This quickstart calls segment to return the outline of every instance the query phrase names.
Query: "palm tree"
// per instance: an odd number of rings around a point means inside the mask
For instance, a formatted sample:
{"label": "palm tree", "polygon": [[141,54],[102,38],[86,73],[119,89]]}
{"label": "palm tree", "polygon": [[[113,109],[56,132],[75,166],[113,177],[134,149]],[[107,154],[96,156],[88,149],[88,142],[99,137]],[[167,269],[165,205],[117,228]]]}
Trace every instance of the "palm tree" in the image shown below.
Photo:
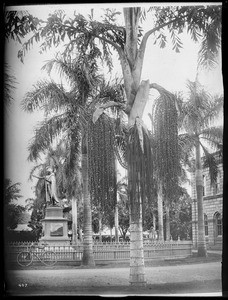
{"label": "palm tree", "polygon": [[[66,157],[65,171],[68,190],[74,183],[71,179],[75,180],[76,170],[78,166],[78,161],[80,156],[82,144],[82,138],[83,132],[86,132],[86,116],[84,108],[89,97],[91,97],[92,85],[98,81],[95,75],[96,65],[85,74],[82,70],[88,71],[88,65],[84,64],[83,68],[77,60],[68,60],[57,58],[48,62],[43,68],[50,73],[55,67],[62,77],[64,74],[70,86],[69,92],[64,88],[62,84],[57,84],[52,81],[50,82],[46,81],[38,82],[34,87],[34,89],[27,94],[22,104],[25,110],[32,112],[35,109],[43,108],[46,115],[53,114],[49,119],[44,120],[36,130],[34,138],[29,148],[30,152],[29,160],[37,159],[41,152],[45,152],[51,143],[59,136],[67,142],[65,158]],[[88,180],[84,172],[83,177],[84,197],[84,218],[85,226],[88,227],[86,223],[90,221],[87,215],[87,203],[88,199],[85,188]],[[84,251],[89,247],[92,257],[92,239],[90,239],[90,245],[85,244]],[[93,258],[87,263],[94,264]],[[84,171],[83,160],[82,158],[82,171]],[[74,195],[71,190],[70,195]]]}
{"label": "palm tree", "polygon": [[[66,179],[71,178],[72,173],[77,176],[78,161],[81,160],[81,169],[83,182],[84,214],[84,245],[83,264],[94,264],[92,245],[91,199],[89,198],[103,200],[102,205],[113,205],[112,197],[109,188],[114,186],[115,168],[113,168],[114,151],[113,146],[114,136],[113,132],[114,128],[114,123],[107,115],[102,117],[95,126],[92,120],[92,112],[96,103],[104,103],[110,98],[117,102],[121,99],[118,85],[113,87],[101,80],[98,89],[97,84],[100,77],[95,74],[97,64],[93,64],[91,71],[85,55],[85,61],[81,62],[82,67],[77,60],[69,61],[64,58],[50,61],[44,68],[50,72],[56,67],[61,75],[65,74],[72,87],[68,93],[62,86],[52,82],[38,82],[33,91],[29,92],[23,102],[23,106],[27,111],[32,111],[42,105],[46,115],[53,113],[55,114],[40,124],[35,133],[34,139],[30,146],[30,159],[36,159],[40,153],[46,150],[52,142],[54,142],[57,136],[67,141],[67,148]],[[83,75],[81,70],[86,71]],[[101,152],[101,145],[104,145]],[[90,181],[90,191],[88,187]]]}
{"label": "palm tree", "polygon": [[198,240],[197,244],[198,252],[198,256],[206,256],[207,254],[205,238],[204,225],[203,198],[203,187],[202,166],[201,151],[203,150],[205,157],[205,163],[209,167],[209,171],[212,185],[215,181],[217,176],[217,167],[215,159],[212,153],[208,149],[208,145],[213,149],[220,150],[222,144],[223,132],[222,127],[213,125],[213,122],[216,118],[221,110],[223,103],[223,97],[213,97],[203,89],[197,79],[195,82],[188,81],[188,85],[189,93],[187,101],[179,101],[179,126],[183,133],[179,135],[186,157],[192,155],[195,149],[195,180],[197,200],[198,216]]}

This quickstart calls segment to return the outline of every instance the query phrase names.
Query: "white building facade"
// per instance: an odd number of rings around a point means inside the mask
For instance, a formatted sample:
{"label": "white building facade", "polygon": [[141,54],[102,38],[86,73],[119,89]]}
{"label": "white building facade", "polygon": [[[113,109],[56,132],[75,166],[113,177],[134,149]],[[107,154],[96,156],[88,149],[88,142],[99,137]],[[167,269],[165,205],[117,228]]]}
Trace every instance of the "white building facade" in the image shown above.
{"label": "white building facade", "polygon": [[[205,233],[206,240],[207,244],[207,248],[213,248],[222,249],[222,242],[223,204],[223,166],[221,156],[220,158],[218,154],[216,157],[219,163],[218,170],[217,182],[211,187],[210,181],[210,177],[208,168],[203,169],[203,179],[204,183],[203,200],[204,217]],[[195,175],[193,172],[191,175],[192,207],[192,233],[193,247],[196,248],[197,246],[198,221],[197,201],[196,196]]]}

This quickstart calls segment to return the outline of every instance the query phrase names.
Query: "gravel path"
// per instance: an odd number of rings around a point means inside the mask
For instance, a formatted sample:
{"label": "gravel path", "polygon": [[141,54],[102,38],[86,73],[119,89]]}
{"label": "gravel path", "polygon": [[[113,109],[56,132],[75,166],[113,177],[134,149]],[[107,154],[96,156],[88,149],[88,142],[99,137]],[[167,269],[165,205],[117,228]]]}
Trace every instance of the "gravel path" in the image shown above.
{"label": "gravel path", "polygon": [[221,293],[221,262],[212,262],[209,263],[185,265],[154,267],[146,267],[147,288],[139,288],[135,289],[129,286],[129,268],[120,268],[88,269],[90,268],[60,269],[24,270],[13,270],[8,272],[7,290],[12,294],[17,295],[40,295],[83,294],[98,294],[102,293],[127,294],[131,293],[142,294],[148,294],[186,293],[203,292],[203,293],[212,292]]}

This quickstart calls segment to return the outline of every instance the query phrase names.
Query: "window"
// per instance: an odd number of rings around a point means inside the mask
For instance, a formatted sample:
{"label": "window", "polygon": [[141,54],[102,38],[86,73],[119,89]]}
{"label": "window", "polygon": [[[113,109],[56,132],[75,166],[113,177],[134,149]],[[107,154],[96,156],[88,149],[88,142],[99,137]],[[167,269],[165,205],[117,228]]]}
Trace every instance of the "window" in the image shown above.
{"label": "window", "polygon": [[222,182],[221,177],[221,172],[219,171],[217,176],[217,180],[216,185],[217,193],[221,192],[221,185],[222,184],[221,180]]}
{"label": "window", "polygon": [[215,224],[216,236],[221,236],[222,234],[222,218],[220,213],[218,212],[216,212],[215,215]]}
{"label": "window", "polygon": [[213,186],[213,195],[215,195],[219,193],[220,191],[221,193],[221,172],[218,172],[216,181],[214,185]]}
{"label": "window", "polygon": [[205,231],[205,235],[208,236],[208,219],[206,214],[204,214],[204,221]]}

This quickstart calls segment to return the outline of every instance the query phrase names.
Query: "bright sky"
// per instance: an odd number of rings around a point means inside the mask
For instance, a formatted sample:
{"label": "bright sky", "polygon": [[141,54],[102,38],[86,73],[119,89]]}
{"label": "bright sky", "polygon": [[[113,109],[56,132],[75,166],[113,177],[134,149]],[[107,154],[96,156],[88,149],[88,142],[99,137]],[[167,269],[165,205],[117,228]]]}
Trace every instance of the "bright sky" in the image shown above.
{"label": "bright sky", "polygon": [[[23,65],[17,57],[17,52],[20,48],[18,44],[11,41],[7,46],[5,61],[11,66],[12,73],[16,76],[18,84],[14,96],[15,100],[10,109],[5,115],[5,176],[11,179],[13,183],[21,182],[21,193],[24,197],[17,203],[24,204],[26,199],[34,196],[32,188],[35,182],[28,181],[29,175],[33,164],[27,161],[28,153],[27,149],[29,141],[33,136],[33,130],[36,125],[42,118],[42,113],[29,114],[22,111],[20,107],[20,103],[25,95],[39,79],[42,79],[48,76],[41,69],[46,60],[53,58],[53,53],[48,52],[41,55],[37,46],[27,52]],[[186,91],[186,83],[187,79],[194,81],[196,75],[197,55],[199,48],[187,35],[183,35],[182,40],[184,44],[180,53],[176,53],[172,50],[172,46],[168,46],[164,49],[161,49],[157,46],[153,44],[154,40],[149,38],[146,51],[142,76],[142,80],[150,79],[150,82],[156,82],[171,92]],[[200,74],[200,81],[211,94],[223,94],[223,88],[221,66],[221,58],[220,56],[218,67],[213,71]],[[38,5],[40,6],[19,7],[20,10],[25,9],[30,11],[33,15],[43,19],[48,16],[50,9],[58,9],[61,5]],[[71,15],[74,8],[83,14],[90,12],[91,5],[74,5],[61,6],[66,12],[68,11]],[[152,101],[149,101],[145,110],[145,121],[150,127],[150,122],[147,116],[151,109],[151,105]],[[121,74],[120,67],[115,57],[115,66],[113,74]],[[144,27],[146,32],[150,27],[151,21],[148,16]],[[158,95],[155,91],[151,90],[151,99]],[[114,4],[117,9],[122,10],[119,6],[124,4]],[[101,7],[105,7],[104,3]]]}

